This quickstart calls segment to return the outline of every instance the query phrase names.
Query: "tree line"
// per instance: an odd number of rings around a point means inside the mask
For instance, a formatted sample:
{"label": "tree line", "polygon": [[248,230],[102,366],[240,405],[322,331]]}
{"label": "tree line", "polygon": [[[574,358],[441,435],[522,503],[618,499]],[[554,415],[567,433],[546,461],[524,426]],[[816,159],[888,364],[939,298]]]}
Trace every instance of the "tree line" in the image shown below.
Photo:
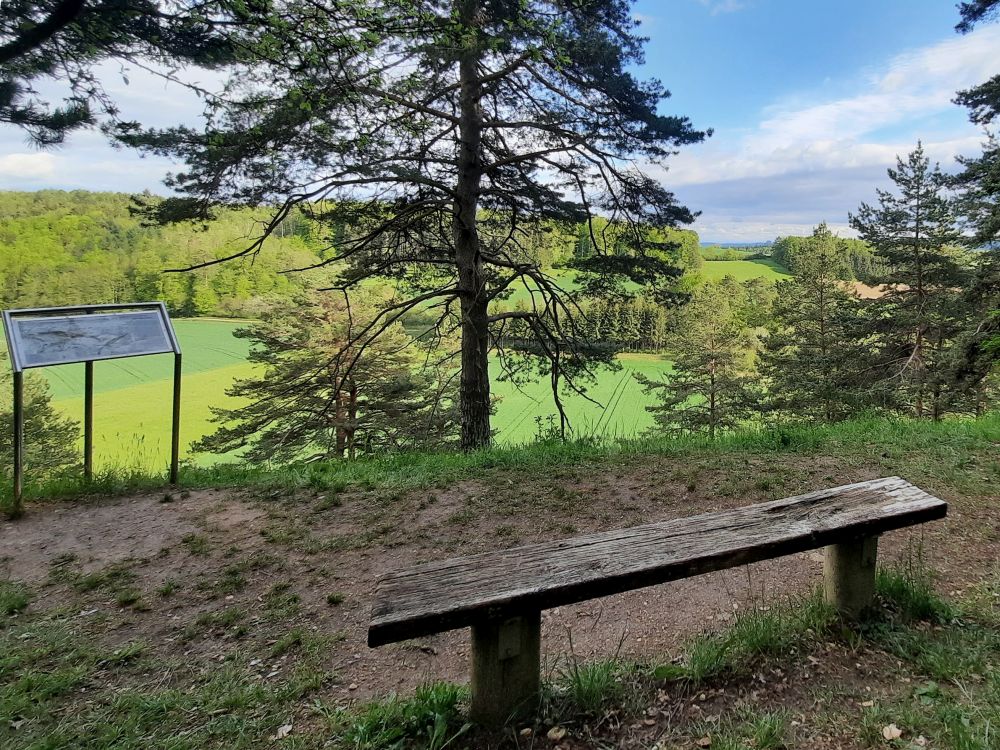
{"label": "tree line", "polygon": [[[497,348],[507,326],[525,325],[565,427],[559,387],[579,389],[592,368],[607,360],[607,350],[588,346],[583,299],[643,296],[674,307],[692,294],[676,285],[682,270],[661,235],[696,218],[650,170],[664,167],[672,154],[708,135],[681,115],[664,113],[669,91],[658,81],[637,79],[631,71],[643,61],[643,44],[628,0],[489,2],[474,0],[326,3],[277,0],[254,4],[209,2],[158,17],[152,27],[128,30],[112,45],[105,32],[127,24],[135,7],[129,2],[93,26],[89,15],[49,26],[44,8],[14,3],[0,14],[2,41],[0,119],[25,130],[43,146],[98,120],[116,143],[183,161],[186,169],[168,180],[175,197],[145,202],[144,217],[153,222],[206,221],[238,206],[261,212],[242,246],[185,265],[195,276],[211,266],[260,257],[288,220],[304,212],[320,223],[326,250],[320,256],[336,291],[364,297],[373,284],[390,282],[394,291],[344,343],[338,382],[346,388],[362,354],[409,316],[420,314],[433,323],[421,333],[436,346],[455,339],[461,448],[479,448],[491,442],[490,354],[497,353],[515,378],[520,358]],[[936,219],[942,235],[890,227],[904,205],[919,202],[902,183],[900,202],[857,212],[857,229],[887,267],[872,269],[888,289],[865,319],[874,382],[899,386],[879,389],[884,404],[905,403],[922,416],[948,413],[959,390],[939,375],[951,370],[965,389],[983,383],[1000,352],[995,253],[981,257],[967,286],[949,286],[952,264],[936,257],[952,242],[950,223]],[[213,66],[230,85],[200,94],[206,106],[204,124],[156,129],[118,120],[111,100],[98,84],[93,67],[108,59],[126,63],[139,57],[156,59],[170,72],[191,62]],[[962,219],[981,247],[997,242],[997,142],[989,138],[981,156],[961,162]],[[587,227],[569,263],[580,275],[580,290],[568,290],[552,280],[530,243],[552,226]],[[978,123],[989,125],[1000,111],[997,78],[957,95]],[[74,95],[63,111],[33,97],[34,84],[54,79],[70,82]],[[962,4],[962,32],[994,13],[996,0]],[[525,286],[538,290],[529,309],[508,309],[510,290]],[[966,289],[959,306],[946,305],[943,290]],[[52,65],[68,53],[72,66]],[[918,248],[915,265],[902,262]]]}
{"label": "tree line", "polygon": [[888,172],[896,191],[880,191],[877,205],[862,204],[850,222],[872,250],[872,269],[885,269],[868,277],[881,291],[867,300],[848,286],[850,249],[821,223],[807,241],[797,243],[793,279],[778,282],[764,325],[748,323],[732,285],[704,285],[678,313],[679,323],[666,344],[674,359],[674,374],[663,382],[641,378],[646,389],[660,397],[652,409],[660,432],[715,434],[752,421],[769,424],[793,421],[832,423],[865,413],[897,414],[936,420],[959,414],[980,415],[996,405],[1000,383],[993,358],[981,355],[983,332],[997,317],[998,286],[984,292],[996,272],[997,250],[963,250],[958,203],[946,197],[949,181],[918,147]]}

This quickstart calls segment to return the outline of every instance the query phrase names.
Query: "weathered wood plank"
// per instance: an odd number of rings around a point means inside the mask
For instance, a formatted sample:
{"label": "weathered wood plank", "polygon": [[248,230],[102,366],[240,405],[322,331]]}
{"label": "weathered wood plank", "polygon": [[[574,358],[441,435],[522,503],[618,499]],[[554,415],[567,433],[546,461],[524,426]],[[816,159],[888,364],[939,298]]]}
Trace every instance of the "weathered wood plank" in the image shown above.
{"label": "weathered wood plank", "polygon": [[824,490],[757,505],[516,548],[427,563],[383,576],[377,585],[368,641],[372,647],[467,626],[490,619],[506,618],[834,544],[945,517],[947,504],[896,476]]}

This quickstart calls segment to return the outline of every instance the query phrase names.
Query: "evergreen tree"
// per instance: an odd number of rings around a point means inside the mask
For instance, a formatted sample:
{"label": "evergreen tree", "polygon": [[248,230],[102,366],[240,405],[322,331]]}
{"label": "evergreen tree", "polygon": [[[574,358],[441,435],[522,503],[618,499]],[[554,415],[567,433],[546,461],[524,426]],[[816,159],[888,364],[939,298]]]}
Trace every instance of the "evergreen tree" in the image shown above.
{"label": "evergreen tree", "polygon": [[767,336],[761,358],[761,369],[769,391],[765,410],[781,416],[820,422],[835,422],[850,416],[859,406],[859,382],[864,352],[858,345],[858,299],[845,291],[839,281],[842,265],[836,239],[822,223],[813,233],[810,251],[799,256],[794,279],[778,282]]}
{"label": "evergreen tree", "polygon": [[885,286],[883,294],[868,304],[870,331],[876,351],[877,377],[897,401],[918,417],[940,418],[946,412],[948,399],[947,376],[951,346],[962,325],[958,291],[965,279],[954,248],[961,240],[953,208],[945,195],[946,179],[937,165],[932,167],[920,144],[904,161],[897,157],[897,168],[887,170],[899,194],[878,190],[879,206],[861,205],[857,214],[850,217],[851,224],[889,268],[879,280]]}
{"label": "evergreen tree", "polygon": [[225,453],[241,449],[248,462],[285,462],[371,454],[417,447],[439,447],[453,442],[457,431],[452,367],[440,354],[413,346],[399,324],[365,347],[352,345],[352,328],[366,325],[375,314],[372,304],[348,303],[340,296],[316,294],[272,306],[260,322],[235,333],[252,343],[249,361],[262,367],[259,375],[237,381],[227,392],[247,404],[232,409],[212,408],[218,429],[194,446],[195,450]]}
{"label": "evergreen tree", "polygon": [[[28,479],[49,478],[81,461],[74,448],[79,434],[79,424],[57,413],[52,406],[48,383],[40,374],[30,372],[25,374],[23,398],[24,412],[24,448],[25,474]],[[13,436],[12,375],[5,367],[0,373],[0,475],[11,477],[13,462]]]}
{"label": "evergreen tree", "polygon": [[676,330],[668,339],[668,349],[673,365],[673,372],[663,380],[654,380],[640,374],[635,376],[647,392],[657,395],[660,402],[646,408],[654,417],[657,426],[652,431],[673,434],[706,434],[713,440],[720,431],[735,428],[748,417],[757,398],[753,386],[753,357],[758,344],[757,335],[742,322],[740,312],[740,300],[721,285],[706,283],[698,288],[689,302],[676,313]]}
{"label": "evergreen tree", "polygon": [[[460,390],[463,447],[472,450],[491,441],[489,357],[507,320],[523,319],[551,376],[555,398],[560,381],[573,376],[568,364],[584,365],[587,349],[578,330],[580,298],[585,294],[613,294],[632,280],[665,295],[678,269],[658,255],[649,231],[693,221],[694,215],[637,165],[662,164],[678,147],[704,139],[686,118],[659,114],[668,92],[657,82],[639,82],[630,71],[642,62],[642,46],[629,0],[524,0],[403,0],[399,2],[284,0],[274,3],[269,22],[240,37],[242,58],[226,97],[208,101],[208,126],[203,133],[184,128],[148,133],[122,127],[122,141],[185,160],[189,167],[171,183],[183,196],[156,209],[158,219],[203,218],[218,201],[277,207],[261,232],[267,237],[296,205],[308,206],[332,228],[346,223],[353,231],[326,259],[340,271],[335,287],[362,290],[369,279],[390,279],[401,292],[359,335],[362,346],[412,310],[437,302],[445,329],[456,327],[461,333]],[[599,215],[614,217],[615,254],[595,246],[593,257],[576,261],[583,288],[578,292],[561,288],[532,257],[525,241],[538,226],[592,224]],[[493,303],[517,286],[535,289],[538,303],[527,311],[498,311]],[[252,241],[242,253],[252,255],[259,246]]]}
{"label": "evergreen tree", "polygon": [[[154,0],[4,0],[0,5],[0,122],[23,129],[37,146],[61,144],[67,132],[96,123],[101,116],[113,121],[119,116],[115,105],[94,70],[101,63],[112,59],[125,68],[130,62],[145,70],[156,69],[150,62],[164,64],[163,78],[177,82],[174,67],[177,63],[213,67],[234,59],[236,50],[230,41],[230,31],[252,18],[255,10],[263,11],[265,6],[224,0],[158,2]],[[62,104],[53,108],[38,92],[39,83],[63,88]]]}
{"label": "evergreen tree", "polygon": [[[995,132],[988,132],[982,155],[970,158],[958,157],[963,169],[955,178],[954,185],[961,190],[958,205],[970,232],[968,243],[976,252],[975,273],[963,300],[971,312],[971,324],[960,338],[954,373],[955,385],[973,393],[977,404],[982,404],[982,394],[989,390],[987,384],[1000,361],[1000,143]],[[1000,119],[1000,72],[988,81],[958,94],[957,102],[969,108],[971,121],[988,129]],[[957,28],[963,33],[969,32],[977,22],[996,17],[1000,11],[999,0],[977,0],[961,4],[962,21]]]}

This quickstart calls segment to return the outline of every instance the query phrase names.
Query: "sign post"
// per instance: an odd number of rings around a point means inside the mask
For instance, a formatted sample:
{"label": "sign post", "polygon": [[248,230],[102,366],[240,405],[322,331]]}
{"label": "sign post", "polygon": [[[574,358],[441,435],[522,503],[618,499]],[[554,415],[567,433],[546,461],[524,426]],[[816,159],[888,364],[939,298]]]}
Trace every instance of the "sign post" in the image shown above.
{"label": "sign post", "polygon": [[181,351],[167,311],[162,302],[10,310],[3,312],[3,321],[13,373],[13,427],[14,513],[20,513],[23,491],[24,421],[23,376],[26,369],[81,362],[85,364],[84,402],[84,475],[89,481],[93,476],[93,398],[95,361],[167,353],[174,353],[174,364],[170,483],[178,482],[180,438]]}

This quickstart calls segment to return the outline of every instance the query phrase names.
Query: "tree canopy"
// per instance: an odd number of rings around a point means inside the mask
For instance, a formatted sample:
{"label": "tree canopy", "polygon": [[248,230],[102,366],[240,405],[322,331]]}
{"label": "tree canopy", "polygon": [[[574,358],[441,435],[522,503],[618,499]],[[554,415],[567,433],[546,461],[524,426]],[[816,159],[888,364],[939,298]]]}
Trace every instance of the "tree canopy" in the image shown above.
{"label": "tree canopy", "polygon": [[[694,215],[648,173],[681,147],[706,137],[683,117],[660,114],[669,92],[657,81],[637,81],[629,69],[643,62],[642,45],[628,0],[404,0],[359,2],[286,0],[272,4],[267,20],[241,36],[240,55],[225,96],[209,100],[205,130],[180,127],[152,132],[125,125],[118,131],[123,142],[184,159],[188,167],[169,182],[182,195],[153,209],[159,219],[206,218],[218,201],[275,208],[260,235],[261,242],[299,205],[332,227],[349,228],[324,261],[338,271],[332,287],[356,290],[372,279],[389,278],[404,295],[383,307],[358,335],[359,343],[377,338],[410,310],[430,304],[439,316],[431,336],[460,332],[462,443],[467,449],[486,445],[491,439],[488,355],[512,320],[524,321],[548,364],[557,400],[561,381],[574,388],[573,370],[587,357],[577,293],[562,288],[526,250],[526,239],[544,224],[587,224],[595,254],[574,262],[585,278],[580,294],[627,295],[626,280],[645,286],[667,301],[676,270],[671,243],[658,240],[656,230],[693,221]],[[532,289],[531,309],[497,312],[493,306],[519,287]],[[612,254],[597,233],[614,233]],[[257,252],[260,242],[251,242],[240,255]]]}
{"label": "tree canopy", "polygon": [[[230,30],[251,19],[254,3],[230,2],[226,0],[6,0],[0,4],[0,121],[22,128],[37,146],[50,146],[62,143],[68,131],[97,123],[103,118],[113,123],[119,114],[115,101],[108,94],[94,68],[102,62],[112,61],[133,66],[182,83],[184,79],[175,75],[177,65],[218,66],[233,59],[234,51]],[[37,90],[38,83],[62,86],[62,102],[53,106]]]}
{"label": "tree canopy", "polygon": [[[985,380],[1000,359],[1000,140],[988,128],[1000,119],[1000,71],[989,80],[972,88],[958,93],[956,101],[969,108],[971,121],[983,126],[987,131],[982,154],[977,157],[959,157],[963,170],[954,178],[954,185],[960,189],[959,208],[965,218],[971,245],[982,250],[973,281],[966,295],[967,304],[974,310],[975,321],[961,341],[962,359],[956,371],[956,379],[961,383],[976,384]],[[1000,13],[1000,0],[976,0],[959,5],[962,18],[957,30],[967,34],[979,21],[996,19]]]}

